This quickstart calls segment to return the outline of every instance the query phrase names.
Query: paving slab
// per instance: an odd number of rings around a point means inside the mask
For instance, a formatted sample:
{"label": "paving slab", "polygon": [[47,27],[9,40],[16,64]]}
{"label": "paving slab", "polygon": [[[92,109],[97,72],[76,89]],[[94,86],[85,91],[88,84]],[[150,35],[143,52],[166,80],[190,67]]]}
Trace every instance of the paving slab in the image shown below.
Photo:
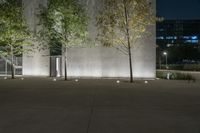
{"label": "paving slab", "polygon": [[66,82],[59,78],[55,83],[52,78],[32,78],[28,77],[23,80],[19,78],[12,80],[5,80],[0,76],[0,133],[124,133],[200,133],[200,82],[177,81],[167,80],[159,80],[151,81],[147,84],[142,81],[135,81],[135,83],[131,84],[123,80],[117,85],[116,80],[108,79],[109,80],[101,79],[80,79],[78,83],[73,79]]}

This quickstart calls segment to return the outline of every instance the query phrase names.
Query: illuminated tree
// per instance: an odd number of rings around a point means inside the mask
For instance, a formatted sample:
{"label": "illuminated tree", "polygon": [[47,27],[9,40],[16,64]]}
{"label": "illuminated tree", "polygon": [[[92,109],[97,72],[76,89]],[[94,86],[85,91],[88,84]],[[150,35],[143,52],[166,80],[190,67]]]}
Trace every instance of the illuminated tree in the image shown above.
{"label": "illuminated tree", "polygon": [[39,32],[40,39],[46,42],[46,43],[41,44],[47,48],[55,47],[60,47],[60,43],[62,45],[64,57],[65,65],[65,80],[67,80],[67,52],[69,48],[76,47],[84,45],[84,41],[86,40],[87,34],[87,22],[88,16],[87,18],[86,12],[82,5],[76,0],[49,0],[48,5],[47,7],[42,7],[42,9],[40,13],[40,24],[42,28]]}
{"label": "illuminated tree", "polygon": [[24,52],[28,52],[31,50],[29,49],[24,49],[22,48],[26,45],[31,45],[30,41],[29,41],[31,38],[31,34],[23,17],[23,13],[22,5],[15,0],[1,0],[0,3],[0,56],[8,58],[10,58],[10,62],[11,68],[12,78],[15,78],[15,71],[14,56],[18,56],[23,54]]}
{"label": "illuminated tree", "polygon": [[133,47],[137,40],[141,38],[144,34],[148,32],[148,30],[147,30],[149,26],[155,23],[156,17],[155,19],[155,14],[151,6],[151,2],[150,4],[148,0],[105,0],[104,3],[102,11],[99,12],[99,16],[97,18],[97,24],[99,32],[98,37],[98,38],[101,42],[103,45],[108,47],[113,46],[125,54],[128,55],[129,59],[130,71],[130,82],[133,82],[132,63],[132,57],[131,48]]}

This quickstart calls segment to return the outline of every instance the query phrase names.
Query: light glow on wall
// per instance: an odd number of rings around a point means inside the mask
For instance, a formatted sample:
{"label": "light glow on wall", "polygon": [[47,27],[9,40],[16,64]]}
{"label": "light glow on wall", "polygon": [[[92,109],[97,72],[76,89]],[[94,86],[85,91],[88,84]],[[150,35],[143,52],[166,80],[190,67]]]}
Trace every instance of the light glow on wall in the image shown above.
{"label": "light glow on wall", "polygon": [[[99,46],[100,47],[88,48],[74,48],[67,51],[69,57],[68,62],[68,76],[77,77],[129,77],[129,70],[128,57],[117,50],[113,48],[106,48]],[[142,40],[138,42],[133,50],[133,74],[134,78],[155,78],[155,51],[156,47],[155,36],[155,26],[153,26],[149,29],[152,34],[152,36]],[[43,51],[36,51],[32,56],[26,55],[23,56],[23,75],[30,75],[45,76],[49,75],[49,66],[50,62],[49,60],[49,56],[43,56],[45,55],[49,55],[49,50]],[[89,15],[93,18],[89,24],[89,34],[94,38],[97,33],[94,20],[96,12],[96,9],[98,9],[99,2],[102,0],[84,0],[88,4],[88,8],[90,13]],[[26,2],[25,15],[30,23],[30,26],[35,27],[36,23],[32,23],[36,21],[34,14],[35,11],[39,5],[38,0],[24,0]],[[59,62],[60,61],[56,60],[56,70],[59,70]],[[62,66],[62,75],[64,75],[64,66]],[[40,0],[40,5],[43,1],[45,4],[46,0]],[[61,64],[64,65],[64,63]]]}

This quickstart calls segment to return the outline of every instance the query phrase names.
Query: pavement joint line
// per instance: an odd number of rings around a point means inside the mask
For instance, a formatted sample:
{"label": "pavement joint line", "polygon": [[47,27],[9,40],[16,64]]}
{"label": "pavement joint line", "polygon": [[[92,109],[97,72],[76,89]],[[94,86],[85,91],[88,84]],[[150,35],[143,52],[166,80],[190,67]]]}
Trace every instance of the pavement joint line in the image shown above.
{"label": "pavement joint line", "polygon": [[89,133],[91,126],[92,120],[94,113],[94,107],[95,103],[94,105],[95,101],[95,92],[94,91],[96,90],[93,89],[93,92],[91,96],[91,106],[89,118],[87,127],[86,132],[87,133]]}

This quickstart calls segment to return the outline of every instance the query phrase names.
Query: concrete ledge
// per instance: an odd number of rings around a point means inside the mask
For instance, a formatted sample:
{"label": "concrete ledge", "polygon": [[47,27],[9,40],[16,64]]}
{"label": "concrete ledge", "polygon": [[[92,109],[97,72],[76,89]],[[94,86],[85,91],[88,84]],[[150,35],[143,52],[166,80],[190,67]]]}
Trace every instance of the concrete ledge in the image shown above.
{"label": "concrete ledge", "polygon": [[[114,79],[118,80],[116,79],[123,80],[128,80],[131,78],[127,77],[88,77],[90,76],[86,77],[88,76],[80,77],[76,76],[78,77],[75,76],[68,76],[69,79]],[[61,78],[60,79],[64,78],[64,76],[58,77],[43,76],[34,76],[20,75],[15,75],[16,78],[22,78],[20,77],[29,78],[59,78],[57,79]],[[148,77],[150,78],[146,77],[148,78],[133,78],[133,80],[154,80],[157,78],[152,78]],[[8,75],[0,75],[0,77],[8,77],[8,78],[12,76]]]}

